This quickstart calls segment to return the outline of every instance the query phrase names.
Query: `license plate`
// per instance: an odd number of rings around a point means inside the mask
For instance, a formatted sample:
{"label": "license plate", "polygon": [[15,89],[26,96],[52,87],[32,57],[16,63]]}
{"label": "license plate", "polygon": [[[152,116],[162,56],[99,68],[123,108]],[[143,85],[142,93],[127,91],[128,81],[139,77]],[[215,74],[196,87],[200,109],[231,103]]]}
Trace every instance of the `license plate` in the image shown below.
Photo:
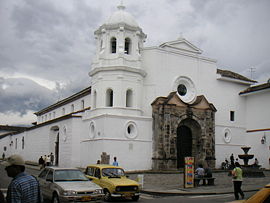
{"label": "license plate", "polygon": [[124,194],[124,197],[129,198],[127,197],[132,197],[132,194],[131,194],[127,193],[129,194]]}
{"label": "license plate", "polygon": [[91,199],[91,197],[89,196],[83,196],[81,199],[81,201],[90,201]]}

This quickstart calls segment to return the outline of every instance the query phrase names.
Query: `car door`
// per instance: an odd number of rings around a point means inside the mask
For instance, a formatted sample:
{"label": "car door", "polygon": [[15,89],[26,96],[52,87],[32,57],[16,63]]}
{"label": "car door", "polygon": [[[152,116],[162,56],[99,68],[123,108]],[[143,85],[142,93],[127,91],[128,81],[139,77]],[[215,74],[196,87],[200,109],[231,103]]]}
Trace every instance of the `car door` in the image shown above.
{"label": "car door", "polygon": [[54,170],[50,169],[49,170],[47,174],[46,181],[46,187],[45,191],[46,195],[50,198],[52,198],[53,193],[54,189],[54,184],[53,180]]}
{"label": "car door", "polygon": [[49,171],[46,167],[39,175],[38,178],[40,186],[41,192],[43,196],[43,198],[48,198],[46,190],[47,190],[46,188],[48,185],[46,179],[47,175]]}
{"label": "car door", "polygon": [[100,185],[100,176],[101,178],[100,174],[100,170],[99,168],[91,167],[87,167],[86,172],[85,172],[88,178],[89,178],[95,183],[99,185]]}

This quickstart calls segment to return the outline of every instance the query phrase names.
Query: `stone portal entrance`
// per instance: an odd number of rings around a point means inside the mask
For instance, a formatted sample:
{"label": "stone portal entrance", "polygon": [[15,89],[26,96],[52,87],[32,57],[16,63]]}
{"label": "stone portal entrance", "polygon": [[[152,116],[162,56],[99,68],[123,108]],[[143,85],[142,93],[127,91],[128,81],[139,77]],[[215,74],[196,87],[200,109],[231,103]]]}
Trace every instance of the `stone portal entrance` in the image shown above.
{"label": "stone portal entrance", "polygon": [[214,130],[215,128],[214,117],[216,110],[214,106],[208,102],[204,96],[198,96],[196,100],[193,104],[186,104],[177,96],[175,92],[173,92],[167,97],[159,97],[152,103],[153,115],[153,163],[152,168],[155,170],[164,170],[182,168],[184,165],[184,157],[189,156],[195,157],[195,163],[207,161],[211,167],[215,167],[215,134]]}

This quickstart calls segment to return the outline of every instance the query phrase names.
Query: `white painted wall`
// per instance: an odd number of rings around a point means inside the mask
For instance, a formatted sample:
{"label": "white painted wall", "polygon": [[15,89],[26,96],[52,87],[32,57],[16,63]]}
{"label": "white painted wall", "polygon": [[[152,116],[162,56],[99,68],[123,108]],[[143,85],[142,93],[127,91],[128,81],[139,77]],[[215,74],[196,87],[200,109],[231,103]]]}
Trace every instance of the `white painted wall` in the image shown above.
{"label": "white painted wall", "polygon": [[[107,112],[111,110],[108,108],[103,108],[108,106],[106,106],[106,92],[109,88],[113,90],[113,108],[110,109],[115,112],[113,114],[128,115],[140,115],[141,103],[142,102],[141,98],[142,91],[141,93],[142,85],[142,75],[138,74],[131,73],[127,71],[122,71],[108,71],[100,72],[94,75],[92,79],[92,92],[96,92],[96,110],[100,114],[109,113]],[[132,107],[126,107],[126,94],[127,90],[132,90],[133,98]],[[117,107],[116,111],[112,110]],[[93,96],[92,100],[95,99]]]}
{"label": "white painted wall", "polygon": [[[121,166],[128,170],[142,170],[151,168],[152,148],[152,134],[151,130],[152,124],[152,118],[142,117],[123,116],[111,115],[103,115],[83,120],[89,127],[91,122],[94,123],[95,129],[94,133],[92,134],[88,132],[88,136],[83,136],[83,141],[81,149],[81,155],[83,156],[81,164],[83,166],[95,163],[99,158],[103,151],[110,155],[111,163],[114,156],[116,156]],[[127,125],[130,121],[135,124],[137,128],[137,136],[133,138],[128,138],[126,131]]]}
{"label": "white painted wall", "polygon": [[[270,168],[270,130],[269,132],[270,126],[270,118],[269,120],[270,110],[269,106],[270,102],[270,91],[269,89],[242,96],[247,102],[247,118],[246,116],[247,130],[250,131],[256,131],[254,132],[247,132],[246,135],[247,139],[246,140],[246,145],[251,146],[250,153],[254,155],[259,160],[259,164],[266,168]],[[261,140],[264,135],[267,141],[263,144],[261,144]],[[254,159],[251,161],[254,162]]]}
{"label": "white painted wall", "polygon": [[[71,102],[67,104],[61,106],[42,115],[38,116],[37,115],[37,120],[38,124],[51,120],[55,119],[56,118],[61,117],[68,114],[82,110],[82,99],[84,102],[84,109],[90,107],[91,105],[91,94],[89,94],[77,100]],[[72,105],[74,105],[74,109],[72,112]],[[65,109],[65,113],[63,115],[63,108]]]}
{"label": "white painted wall", "polygon": [[[145,113],[144,115],[151,115],[152,113],[151,103],[159,96],[168,96],[169,93],[176,90],[175,82],[179,76],[185,76],[191,79],[195,85],[197,91],[197,95],[204,95],[208,101],[216,107],[217,111],[215,115],[216,130],[216,163],[218,167],[228,154],[234,153],[236,154],[243,153],[240,147],[246,144],[245,136],[246,130],[246,103],[245,99],[239,96],[239,92],[247,88],[249,86],[243,84],[232,82],[217,80],[217,70],[216,61],[195,55],[176,53],[162,50],[159,48],[145,48],[142,55],[143,57],[143,65],[144,69],[147,73],[144,83],[143,109]],[[224,129],[230,129],[232,139],[228,142],[224,142]],[[235,121],[230,121],[230,111],[235,111]],[[229,152],[226,152],[227,148],[230,148]]]}
{"label": "white painted wall", "polygon": [[270,91],[269,89],[266,91],[261,91],[257,93],[251,94],[246,95],[248,96],[243,96],[243,98],[247,100],[247,115],[246,119],[247,125],[247,129],[250,130],[263,129],[270,128],[270,122],[269,118],[270,112]]}

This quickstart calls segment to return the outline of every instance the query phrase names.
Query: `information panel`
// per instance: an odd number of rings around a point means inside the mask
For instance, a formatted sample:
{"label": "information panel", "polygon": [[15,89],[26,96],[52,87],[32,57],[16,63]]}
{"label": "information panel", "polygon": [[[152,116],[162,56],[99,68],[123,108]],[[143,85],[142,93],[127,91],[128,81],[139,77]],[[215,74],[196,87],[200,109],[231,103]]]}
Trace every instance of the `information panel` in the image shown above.
{"label": "information panel", "polygon": [[185,161],[184,178],[184,188],[193,188],[194,186],[194,157],[185,157]]}

